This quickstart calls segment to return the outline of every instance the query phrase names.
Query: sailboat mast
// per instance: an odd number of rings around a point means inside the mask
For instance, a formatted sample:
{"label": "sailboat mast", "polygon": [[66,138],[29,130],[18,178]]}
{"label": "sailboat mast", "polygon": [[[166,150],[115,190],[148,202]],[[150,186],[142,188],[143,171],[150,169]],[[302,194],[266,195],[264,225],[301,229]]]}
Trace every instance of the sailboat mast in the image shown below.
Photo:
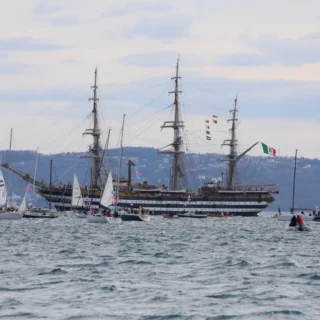
{"label": "sailboat mast", "polygon": [[99,100],[97,97],[97,88],[98,90],[97,81],[97,67],[95,70],[94,84],[91,88],[93,89],[93,98],[89,98],[89,101],[93,101],[93,107],[92,111],[93,121],[93,128],[85,131],[84,135],[93,135],[93,143],[90,149],[91,154],[90,158],[93,158],[93,166],[91,184],[92,188],[98,188],[98,182],[100,174],[100,170],[99,170],[101,158],[100,153],[101,148],[100,147],[100,138],[101,132],[99,128],[98,112],[97,103]]}
{"label": "sailboat mast", "polygon": [[238,122],[237,115],[238,110],[237,107],[237,103],[238,97],[236,96],[234,100],[234,109],[229,112],[232,114],[232,118],[227,121],[232,123],[232,125],[230,130],[231,132],[231,139],[229,140],[225,140],[222,145],[228,145],[230,148],[229,155],[227,159],[228,163],[229,161],[228,167],[226,185],[227,189],[231,189],[233,184],[233,178],[235,170],[235,166],[237,161],[237,147],[236,132],[237,120]]}
{"label": "sailboat mast", "polygon": [[36,173],[37,169],[38,153],[38,149],[37,147],[36,153],[35,164],[34,171],[33,186],[32,199],[33,205],[35,201],[35,189]]}
{"label": "sailboat mast", "polygon": [[119,166],[119,170],[117,180],[116,197],[115,203],[115,207],[117,207],[118,201],[118,197],[120,181],[120,177],[122,166],[123,148],[123,143],[124,127],[125,117],[126,115],[124,113],[123,117],[121,133],[120,146],[120,155]]}
{"label": "sailboat mast", "polygon": [[52,196],[52,158],[50,161],[50,185],[49,183],[50,193],[49,205],[49,209],[51,212],[52,204],[51,200]]}
{"label": "sailboat mast", "polygon": [[292,212],[294,211],[295,197],[295,190],[296,174],[296,170],[297,154],[298,150],[296,148],[295,153],[294,169],[293,184],[293,189],[292,204]]}
{"label": "sailboat mast", "polygon": [[170,78],[175,81],[175,90],[168,94],[174,94],[174,121],[169,121],[165,122],[161,128],[173,128],[174,132],[174,140],[171,144],[173,151],[162,151],[162,153],[173,153],[173,160],[170,183],[170,187],[172,190],[176,190],[180,188],[179,182],[179,178],[184,176],[180,164],[180,157],[183,151],[183,142],[181,134],[181,130],[184,126],[183,121],[181,121],[180,107],[179,102],[179,94],[183,93],[179,89],[179,79],[182,79],[179,75],[179,57],[176,65],[176,72],[175,77]]}
{"label": "sailboat mast", "polygon": [[[11,177],[12,175],[11,170],[8,174],[8,178],[7,195],[5,205],[5,211],[7,211],[8,204],[9,188],[9,187],[11,183]],[[11,159],[12,143],[13,128],[11,128],[10,131],[10,136],[9,149],[8,160],[8,164],[10,164]]]}

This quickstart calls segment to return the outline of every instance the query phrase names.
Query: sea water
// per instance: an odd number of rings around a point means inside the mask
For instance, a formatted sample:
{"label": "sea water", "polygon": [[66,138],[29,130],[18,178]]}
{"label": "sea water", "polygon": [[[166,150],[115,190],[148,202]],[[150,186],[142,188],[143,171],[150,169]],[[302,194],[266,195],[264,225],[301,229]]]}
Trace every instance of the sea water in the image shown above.
{"label": "sea water", "polygon": [[8,221],[0,221],[1,248],[0,291],[0,318],[7,319],[139,319],[143,320],[174,319],[320,319],[320,276],[319,237],[320,225],[315,222],[308,223],[314,229],[310,232],[290,231],[286,223],[270,218],[248,218],[166,219],[154,216],[150,222],[124,222],[120,225],[91,224],[82,219],[60,217],[55,219]]}

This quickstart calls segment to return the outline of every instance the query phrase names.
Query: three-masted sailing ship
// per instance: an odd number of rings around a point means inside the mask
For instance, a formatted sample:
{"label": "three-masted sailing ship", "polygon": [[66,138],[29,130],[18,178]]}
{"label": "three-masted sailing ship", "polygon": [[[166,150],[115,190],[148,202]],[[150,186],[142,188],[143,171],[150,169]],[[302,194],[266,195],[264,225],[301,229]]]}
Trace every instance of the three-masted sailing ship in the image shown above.
{"label": "three-masted sailing ship", "polygon": [[[149,185],[146,181],[142,184],[131,184],[131,167],[135,164],[129,160],[128,165],[128,179],[119,186],[119,197],[117,205],[134,209],[142,207],[147,209],[154,214],[162,214],[167,213],[178,214],[190,210],[209,214],[227,212],[232,215],[247,216],[256,216],[260,212],[264,210],[274,201],[273,194],[279,192],[276,185],[271,184],[257,185],[247,185],[235,184],[234,180],[237,164],[258,142],[239,155],[237,153],[237,146],[236,131],[238,119],[237,97],[234,102],[234,108],[230,111],[231,119],[227,120],[231,123],[230,140],[225,140],[223,145],[230,148],[229,155],[224,159],[228,164],[227,175],[225,184],[215,179],[209,182],[205,182],[199,190],[190,192],[184,187],[185,175],[182,164],[184,151],[182,131],[184,127],[184,123],[181,118],[179,98],[180,93],[179,86],[179,59],[176,64],[175,75],[172,79],[175,83],[175,90],[169,93],[174,94],[174,117],[173,121],[165,121],[161,129],[173,128],[174,136],[173,142],[159,151],[172,155],[172,164],[170,172],[170,186],[164,187]],[[104,183],[99,169],[103,160],[100,142],[101,129],[99,129],[97,88],[97,70],[96,68],[93,90],[93,98],[89,99],[93,102],[92,116],[93,120],[93,128],[87,129],[84,134],[93,136],[93,143],[89,149],[88,157],[92,159],[92,181],[90,187],[81,187],[81,193],[91,199],[91,207],[98,208]],[[51,201],[58,210],[70,210],[72,195],[72,190],[53,186],[51,192]],[[35,184],[38,191],[45,199],[49,199],[50,195],[49,186],[4,164],[3,166],[19,175],[25,180]]]}

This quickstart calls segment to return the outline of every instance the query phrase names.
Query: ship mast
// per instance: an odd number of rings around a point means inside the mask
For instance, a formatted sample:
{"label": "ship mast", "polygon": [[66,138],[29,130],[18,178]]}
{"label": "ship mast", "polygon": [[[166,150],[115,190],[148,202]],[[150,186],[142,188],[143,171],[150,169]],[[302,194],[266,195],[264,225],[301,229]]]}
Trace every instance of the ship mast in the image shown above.
{"label": "ship mast", "polygon": [[98,90],[97,81],[97,67],[95,70],[94,84],[91,88],[93,89],[93,98],[89,98],[89,101],[93,101],[92,117],[93,117],[93,129],[86,129],[83,135],[93,135],[93,143],[89,150],[92,156],[86,156],[83,158],[93,158],[93,166],[91,186],[93,188],[98,188],[98,182],[100,174],[100,162],[102,161],[100,153],[101,148],[100,145],[100,138],[101,132],[99,128],[98,116],[97,103],[99,100],[97,97],[97,88]]}
{"label": "ship mast", "polygon": [[230,148],[229,154],[226,159],[222,159],[229,162],[228,167],[227,175],[226,184],[227,189],[232,189],[233,183],[233,179],[237,162],[243,157],[259,143],[260,142],[255,143],[239,155],[237,153],[238,141],[236,138],[236,131],[238,120],[238,111],[237,107],[238,97],[237,95],[234,100],[234,106],[233,110],[230,111],[231,115],[231,119],[227,121],[232,123],[230,131],[231,133],[231,139],[229,140],[224,140],[222,146],[229,146]]}
{"label": "ship mast", "polygon": [[222,145],[223,146],[228,146],[230,147],[229,156],[225,160],[229,162],[228,167],[226,185],[227,189],[231,189],[232,188],[234,172],[235,172],[235,166],[238,159],[237,158],[237,150],[238,142],[236,139],[236,128],[238,120],[237,115],[238,110],[237,109],[237,101],[238,97],[236,96],[234,100],[234,109],[230,111],[230,112],[232,116],[228,121],[229,123],[231,120],[232,124],[231,129],[230,128],[231,134],[231,139],[229,140],[225,140]]}
{"label": "ship mast", "polygon": [[181,129],[185,126],[181,119],[179,101],[179,95],[183,91],[179,91],[179,79],[182,79],[179,75],[179,57],[176,65],[176,72],[175,76],[170,79],[175,81],[175,90],[168,94],[174,94],[174,121],[168,121],[163,123],[161,129],[166,128],[173,128],[174,132],[174,141],[169,145],[165,147],[171,146],[173,150],[167,151],[160,151],[163,153],[173,154],[173,161],[170,179],[170,186],[171,190],[177,190],[182,187],[179,185],[179,181],[184,175],[180,163],[180,157],[183,152],[183,142],[181,134]]}

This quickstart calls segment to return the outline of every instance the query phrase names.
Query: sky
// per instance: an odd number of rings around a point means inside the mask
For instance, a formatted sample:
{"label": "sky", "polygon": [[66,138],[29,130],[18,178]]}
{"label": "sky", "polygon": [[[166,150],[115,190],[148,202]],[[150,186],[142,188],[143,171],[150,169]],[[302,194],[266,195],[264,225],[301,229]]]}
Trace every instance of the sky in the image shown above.
{"label": "sky", "polygon": [[[36,150],[45,154],[61,152],[85,151],[91,139],[81,134],[93,124],[88,117],[93,107],[88,100],[92,95],[94,68],[98,67],[98,81],[99,111],[104,145],[109,128],[111,131],[109,148],[118,147],[122,115],[126,114],[123,146],[144,146],[160,148],[169,144],[173,138],[172,130],[160,128],[163,122],[173,120],[172,108],[173,96],[167,93],[175,88],[172,79],[177,58],[180,54],[181,95],[180,100],[184,125],[184,139],[188,144],[187,151],[196,153],[227,152],[221,145],[224,139],[228,139],[229,118],[235,96],[238,95],[239,121],[237,133],[240,153],[259,140],[276,149],[281,156],[293,156],[297,148],[301,157],[320,158],[318,131],[320,123],[320,2],[313,0],[276,0],[267,1],[245,0],[201,0],[197,1],[185,0],[120,0],[17,0],[1,1],[0,19],[5,27],[0,29],[0,109],[1,113],[0,150],[8,149],[10,128],[13,128],[13,148],[17,150]],[[205,141],[204,120],[211,119],[213,114],[218,116],[218,123],[211,125],[212,141]],[[251,151],[250,155],[262,155],[262,149],[260,144]]]}

